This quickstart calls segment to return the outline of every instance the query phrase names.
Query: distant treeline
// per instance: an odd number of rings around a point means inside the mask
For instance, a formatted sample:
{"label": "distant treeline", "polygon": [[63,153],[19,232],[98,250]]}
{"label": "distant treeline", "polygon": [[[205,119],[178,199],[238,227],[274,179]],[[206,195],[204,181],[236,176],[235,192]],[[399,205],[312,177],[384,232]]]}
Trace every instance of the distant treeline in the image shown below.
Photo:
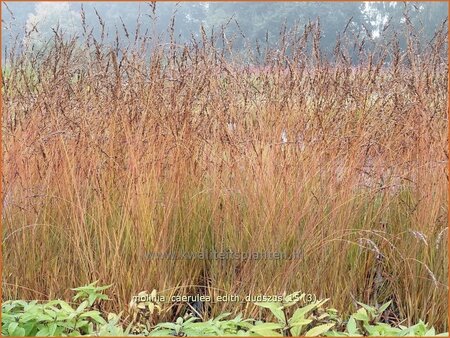
{"label": "distant treeline", "polygon": [[[219,40],[233,44],[233,50],[259,49],[267,46],[276,47],[284,33],[289,32],[301,31],[308,25],[312,23],[320,25],[321,34],[320,38],[321,48],[331,55],[336,47],[336,42],[341,35],[353,35],[359,40],[365,39],[364,48],[369,48],[382,39],[398,36],[400,50],[406,46],[405,34],[407,26],[413,27],[425,44],[432,39],[435,32],[447,17],[448,2],[378,2],[344,2],[340,3],[318,2],[297,3],[285,2],[241,3],[237,2],[211,3],[204,2],[172,3],[111,3],[97,2],[79,3],[75,2],[45,3],[22,2],[18,3],[6,2],[3,6],[3,51],[14,44],[25,42],[28,47],[42,45],[52,38],[55,30],[62,30],[67,36],[93,34],[97,39],[117,40],[125,45],[136,36],[146,31],[161,41],[166,41],[171,38],[180,44],[201,41],[203,35],[214,36],[222,35]],[[87,32],[82,26],[93,27]]]}

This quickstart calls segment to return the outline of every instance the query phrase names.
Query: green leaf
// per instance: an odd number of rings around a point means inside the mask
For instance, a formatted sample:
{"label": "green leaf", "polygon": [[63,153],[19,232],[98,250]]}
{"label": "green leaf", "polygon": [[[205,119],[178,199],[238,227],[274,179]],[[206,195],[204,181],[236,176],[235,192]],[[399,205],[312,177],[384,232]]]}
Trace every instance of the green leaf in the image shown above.
{"label": "green leaf", "polygon": [[78,293],[71,299],[74,301],[76,301],[83,296],[85,295],[82,293]]}
{"label": "green leaf", "polygon": [[254,326],[249,330],[263,336],[283,336],[278,332],[277,332],[273,330],[278,330],[283,328],[283,325],[282,325],[278,323],[263,323]]}
{"label": "green leaf", "polygon": [[56,332],[57,326],[55,323],[51,323],[53,324],[50,324],[48,329],[49,335],[50,336],[54,336],[55,332]]}
{"label": "green leaf", "polygon": [[96,299],[96,294],[92,293],[90,294],[89,294],[88,298],[88,302],[90,306],[92,306]]}
{"label": "green leaf", "polygon": [[78,313],[83,312],[88,306],[89,305],[87,301],[84,301],[77,307],[76,312]]}
{"label": "green leaf", "polygon": [[44,313],[48,315],[53,319],[54,319],[58,311],[61,311],[58,309],[55,310],[57,311],[50,309],[46,308],[45,310],[44,308]]}
{"label": "green leaf", "polygon": [[98,281],[95,281],[90,284],[83,286],[71,289],[71,290],[76,291],[84,290],[88,289],[92,289],[96,287],[95,286],[98,282],[100,280],[96,280]]}
{"label": "green leaf", "polygon": [[356,313],[352,315],[353,318],[357,320],[366,321],[370,320],[369,319],[366,309],[362,308],[360,308]]}
{"label": "green leaf", "polygon": [[337,337],[350,336],[346,333],[338,332],[334,331],[327,333],[326,336],[331,336],[335,337],[336,335]]}
{"label": "green leaf", "polygon": [[165,329],[163,330],[154,330],[148,335],[151,336],[173,336],[173,331],[171,330]]}
{"label": "green leaf", "polygon": [[332,323],[330,324],[323,324],[318,326],[311,329],[305,333],[305,336],[309,337],[310,336],[319,336],[328,331],[330,331],[328,330],[336,324]]}
{"label": "green leaf", "polygon": [[265,308],[268,308],[274,315],[278,320],[284,323],[285,321],[285,316],[283,311],[282,310],[283,306],[281,303],[277,302],[256,302],[255,305]]}
{"label": "green leaf", "polygon": [[158,328],[164,328],[168,329],[175,330],[179,327],[177,324],[171,323],[160,323],[155,326]]}
{"label": "green leaf", "polygon": [[64,301],[60,301],[59,304],[62,310],[66,311],[67,312],[71,313],[75,311],[69,304]]}
{"label": "green leaf", "polygon": [[349,321],[348,319],[347,325],[346,327],[347,331],[350,335],[357,334],[358,332],[355,319],[354,320],[353,316],[350,316]]}
{"label": "green leaf", "polygon": [[11,337],[18,326],[20,324],[17,322],[11,322],[8,326],[8,332],[10,336],[11,334]]}
{"label": "green leaf", "polygon": [[425,336],[435,336],[436,334],[434,327],[432,327],[432,328],[428,330],[425,334]]}
{"label": "green leaf", "polygon": [[309,312],[313,310],[319,306],[317,305],[321,303],[319,302],[313,302],[301,308],[299,308],[295,311],[290,320],[290,322],[295,322],[306,317],[304,316]]}
{"label": "green leaf", "polygon": [[291,327],[295,327],[307,325],[311,323],[313,321],[310,319],[299,319],[298,321],[292,322],[289,323]]}
{"label": "green leaf", "polygon": [[95,289],[98,291],[102,291],[107,289],[111,287],[113,284],[111,284],[109,285],[96,287]]}
{"label": "green leaf", "polygon": [[17,327],[13,333],[12,335],[15,336],[25,336],[25,329],[21,327]]}
{"label": "green leaf", "polygon": [[295,336],[299,336],[304,326],[309,324],[313,321],[310,319],[298,319],[298,321],[294,322],[290,321],[291,333]]}
{"label": "green leaf", "polygon": [[33,322],[29,322],[27,323],[22,325],[25,331],[25,336],[31,336],[36,334],[31,334],[33,330],[35,327],[35,323]]}
{"label": "green leaf", "polygon": [[249,322],[243,321],[239,323],[239,327],[245,328],[249,330],[255,325],[250,324]]}
{"label": "green leaf", "polygon": [[390,305],[392,302],[393,301],[388,301],[388,302],[382,305],[378,310],[378,311],[380,314],[384,312]]}
{"label": "green leaf", "polygon": [[294,326],[296,327],[292,327],[291,330],[290,330],[293,336],[300,336],[301,331],[303,327],[304,326]]}
{"label": "green leaf", "polygon": [[84,318],[89,317],[93,319],[98,323],[102,324],[106,324],[106,320],[101,317],[99,312],[97,311],[87,311],[89,312],[82,313],[80,316],[80,318]]}
{"label": "green leaf", "polygon": [[[96,298],[102,300],[109,300],[109,297],[105,294],[96,294]],[[151,304],[153,304],[152,302]]]}
{"label": "green leaf", "polygon": [[58,326],[53,335],[54,336],[62,336],[64,331],[66,330],[66,328],[61,326]]}
{"label": "green leaf", "polygon": [[357,304],[358,304],[364,308],[367,312],[371,314],[375,314],[377,311],[375,308],[360,302],[357,302]]}
{"label": "green leaf", "polygon": [[266,329],[260,329],[258,330],[253,332],[260,335],[260,336],[271,337],[282,337],[282,334],[278,332],[272,330]]}
{"label": "green leaf", "polygon": [[233,313],[227,312],[225,313],[223,313],[219,315],[213,320],[218,321],[219,321],[231,315]]}
{"label": "green leaf", "polygon": [[49,336],[49,332],[48,327],[45,327],[41,329],[36,333],[36,336]]}
{"label": "green leaf", "polygon": [[75,328],[80,328],[89,324],[90,323],[86,320],[80,320],[82,321],[78,321],[76,324]]}
{"label": "green leaf", "polygon": [[372,325],[364,324],[365,331],[366,330],[369,334],[371,336],[375,335],[378,336],[382,333],[381,332],[380,327]]}
{"label": "green leaf", "polygon": [[81,336],[81,333],[79,331],[75,330],[73,331],[68,335],[71,336]]}
{"label": "green leaf", "polygon": [[41,314],[36,318],[38,322],[47,322],[52,321],[55,319],[51,316],[46,314]]}

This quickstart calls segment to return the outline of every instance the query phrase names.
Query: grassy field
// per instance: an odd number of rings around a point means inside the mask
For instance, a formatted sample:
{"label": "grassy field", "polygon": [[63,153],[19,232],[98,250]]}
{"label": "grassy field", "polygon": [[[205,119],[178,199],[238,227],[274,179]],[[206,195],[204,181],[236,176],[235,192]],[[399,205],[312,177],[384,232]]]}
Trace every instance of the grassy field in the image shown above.
{"label": "grassy field", "polygon": [[[7,57],[8,72],[3,75],[3,207],[2,211],[3,299],[70,299],[70,288],[99,280],[104,284],[112,284],[104,310],[120,312],[139,291],[156,289],[167,296],[202,294],[272,295],[299,291],[324,299],[344,314],[354,313],[356,300],[373,306],[392,301],[384,314],[386,322],[412,325],[422,318],[441,331],[448,330],[448,199],[447,30],[443,27],[429,44],[421,44],[406,30],[407,48],[401,50],[394,36],[364,50],[358,37],[341,37],[332,56],[326,56],[319,47],[320,30],[312,23],[302,31],[285,32],[276,48],[264,47],[245,56],[234,52],[225,35],[207,36],[192,45],[179,45],[174,39],[163,45],[145,36],[130,36],[121,48],[89,37],[65,40],[58,34],[42,52],[19,52],[13,49]],[[182,254],[212,252],[297,254],[296,259],[168,259],[154,254],[173,253]],[[261,309],[252,303],[212,302],[206,318],[228,311],[261,318]],[[162,320],[172,320],[184,310],[182,302],[163,314]]]}

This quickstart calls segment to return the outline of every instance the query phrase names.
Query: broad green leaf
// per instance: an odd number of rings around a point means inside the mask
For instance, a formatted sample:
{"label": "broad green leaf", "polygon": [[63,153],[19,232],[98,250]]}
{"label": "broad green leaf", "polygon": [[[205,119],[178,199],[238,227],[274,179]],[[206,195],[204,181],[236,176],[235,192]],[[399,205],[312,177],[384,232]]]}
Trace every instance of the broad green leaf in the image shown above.
{"label": "broad green leaf", "polygon": [[80,318],[84,318],[89,317],[93,319],[98,323],[102,324],[106,324],[106,320],[101,317],[99,312],[97,311],[87,311],[89,312],[82,313],[80,316]]}
{"label": "broad green leaf", "polygon": [[310,336],[319,336],[328,331],[330,331],[328,330],[336,324],[332,323],[330,324],[323,324],[318,326],[311,329],[305,333],[305,336],[309,337]]}
{"label": "broad green leaf", "polygon": [[425,334],[425,336],[435,336],[436,334],[434,327],[432,327],[432,328],[428,330]]}
{"label": "broad green leaf", "polygon": [[249,336],[249,333],[248,332],[243,330],[239,330],[236,334],[238,336]]}
{"label": "broad green leaf", "polygon": [[276,323],[264,323],[256,325],[250,329],[251,331],[263,336],[283,336],[278,332],[274,331],[274,330],[278,330],[283,328],[283,325]]}
{"label": "broad green leaf", "polygon": [[79,298],[83,296],[83,294],[81,293],[77,293],[72,299],[73,301],[77,301]]}
{"label": "broad green leaf", "polygon": [[89,305],[87,301],[84,301],[77,307],[76,312],[79,313],[83,312],[85,308]]}
{"label": "broad green leaf", "polygon": [[73,331],[68,335],[71,336],[81,336],[81,333],[79,331],[75,330]]}
{"label": "broad green leaf", "polygon": [[329,298],[327,298],[316,302],[317,307],[320,307],[324,304],[329,301]]}
{"label": "broad green leaf", "polygon": [[[76,323],[75,328],[80,328],[89,324],[89,321],[85,320],[78,320]],[[73,328],[73,325],[72,326]]]}
{"label": "broad green leaf", "polygon": [[36,319],[40,322],[53,321],[54,319],[54,317],[46,314],[40,314]]}
{"label": "broad green leaf", "polygon": [[98,291],[102,291],[107,289],[111,287],[112,287],[113,284],[109,284],[109,285],[97,287],[95,289]]}
{"label": "broad green leaf", "polygon": [[164,328],[168,329],[175,330],[179,327],[177,324],[171,323],[160,323],[155,326],[158,328]]}
{"label": "broad green leaf", "polygon": [[239,326],[244,328],[251,329],[254,325],[251,324],[251,323],[244,321],[243,321],[239,323]]}
{"label": "broad green leaf", "polygon": [[11,322],[8,326],[8,331],[9,335],[13,335],[14,331],[15,331],[19,324],[18,322]]}
{"label": "broad green leaf", "polygon": [[48,327],[45,327],[41,329],[36,333],[36,336],[49,336],[49,332]]}
{"label": "broad green leaf", "polygon": [[32,322],[37,322],[37,316],[41,315],[39,314],[41,313],[33,312],[31,313],[25,313],[19,318],[19,322],[21,323]]}
{"label": "broad green leaf", "polygon": [[290,322],[289,325],[292,327],[302,326],[310,324],[312,321],[312,319],[299,319],[299,320],[294,322]]}
{"label": "broad green leaf", "polygon": [[50,324],[48,329],[49,335],[50,336],[54,336],[55,332],[56,332],[57,326],[55,323],[51,323],[53,324]]}
{"label": "broad green leaf", "polygon": [[352,315],[353,318],[357,320],[366,321],[370,320],[369,319],[366,309],[362,308],[360,308],[356,313]]}
{"label": "broad green leaf", "polygon": [[22,325],[23,329],[24,327],[25,332],[24,336],[31,336],[35,334],[32,334],[33,330],[35,327],[35,323],[31,322],[28,322]]}
{"label": "broad green leaf", "polygon": [[90,306],[92,306],[96,299],[96,294],[92,293],[90,294],[89,294],[88,298],[88,302]]}
{"label": "broad green leaf", "polygon": [[347,333],[338,332],[334,331],[327,333],[326,336],[338,337],[349,336]]}
{"label": "broad green leaf", "polygon": [[283,305],[281,303],[277,302],[255,302],[255,305],[265,308],[268,308],[274,315],[279,321],[284,322],[285,320],[285,316],[282,310]]}
{"label": "broad green leaf", "polygon": [[58,321],[69,321],[77,315],[77,313],[75,312],[70,313],[70,314],[64,311],[59,311],[54,318]]}
{"label": "broad green leaf", "polygon": [[292,334],[295,336],[299,336],[304,326],[309,324],[313,321],[310,319],[300,319],[296,322],[290,323],[291,329]]}
{"label": "broad green leaf", "polygon": [[292,327],[291,330],[290,330],[293,336],[300,336],[301,331],[303,327],[304,326],[294,326],[296,327]]}
{"label": "broad green leaf", "polygon": [[[109,300],[109,297],[105,294],[95,294],[96,298],[102,300]],[[151,304],[153,304],[152,302]]]}
{"label": "broad green leaf", "polygon": [[263,330],[256,332],[255,330],[255,333],[260,334],[258,335],[269,337],[280,337],[283,335],[275,331],[270,330],[266,329],[268,330]]}
{"label": "broad green leaf", "polygon": [[66,330],[66,328],[61,326],[58,326],[53,335],[54,336],[62,336],[64,331]]}
{"label": "broad green leaf", "polygon": [[164,330],[154,330],[148,335],[151,336],[173,336],[173,331],[171,330],[166,329]]}
{"label": "broad green leaf", "polygon": [[292,322],[296,322],[301,319],[304,319],[306,314],[311,311],[315,309],[317,307],[317,303],[311,303],[301,308],[298,308],[294,313],[289,321],[290,323]]}
{"label": "broad green leaf", "polygon": [[357,302],[357,304],[358,304],[364,308],[367,312],[371,314],[375,314],[377,312],[376,308],[370,306],[360,302]]}
{"label": "broad green leaf", "polygon": [[25,329],[21,327],[17,327],[13,333],[12,335],[15,336],[25,336]]}
{"label": "broad green leaf", "polygon": [[31,310],[39,306],[37,303],[37,301],[33,301],[24,306],[24,312],[33,311]]}
{"label": "broad green leaf", "polygon": [[227,312],[225,313],[223,313],[219,315],[213,320],[218,321],[219,321],[231,315],[233,313]]}
{"label": "broad green leaf", "polygon": [[378,310],[379,313],[383,313],[390,305],[392,302],[393,301],[388,301],[388,302],[382,305]]}
{"label": "broad green leaf", "polygon": [[350,317],[347,323],[346,327],[347,331],[350,335],[355,334],[359,333],[358,332],[355,319],[354,320],[353,316],[350,316]]}
{"label": "broad green leaf", "polygon": [[49,308],[46,308],[44,311],[44,313],[50,316],[51,316],[52,319],[54,319],[56,315],[60,310],[55,308],[54,310]]}
{"label": "broad green leaf", "polygon": [[380,328],[374,325],[363,324],[365,329],[369,334],[370,336],[375,335],[379,336],[381,334],[380,330],[381,332]]}
{"label": "broad green leaf", "polygon": [[61,308],[62,309],[67,312],[71,313],[75,311],[69,304],[64,301],[60,301],[59,304]]}
{"label": "broad green leaf", "polygon": [[98,281],[98,280],[90,284],[84,286],[76,287],[78,288],[73,288],[70,290],[77,291],[82,291],[88,289],[93,289],[95,285]]}

